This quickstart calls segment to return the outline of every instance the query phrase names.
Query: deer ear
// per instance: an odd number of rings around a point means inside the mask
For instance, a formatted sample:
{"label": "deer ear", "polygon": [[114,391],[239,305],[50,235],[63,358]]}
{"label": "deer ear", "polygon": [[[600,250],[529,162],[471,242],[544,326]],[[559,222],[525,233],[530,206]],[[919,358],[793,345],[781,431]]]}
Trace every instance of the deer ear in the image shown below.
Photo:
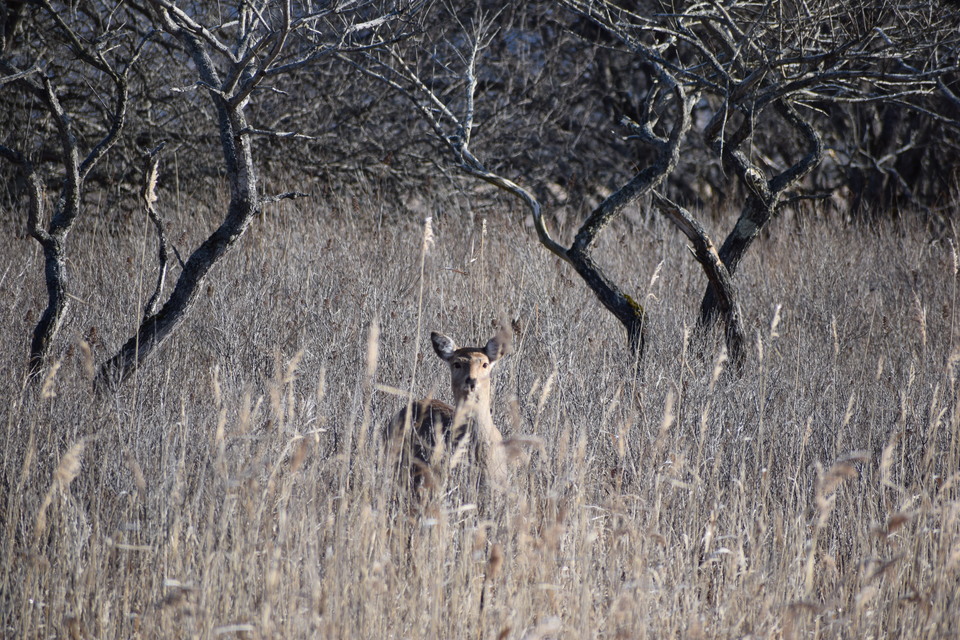
{"label": "deer ear", "polygon": [[498,335],[490,339],[484,348],[484,352],[492,365],[494,363],[502,357],[508,355],[511,351],[511,343],[498,333]]}
{"label": "deer ear", "polygon": [[487,356],[491,364],[495,363],[499,359],[512,353],[513,351],[513,332],[511,324],[505,317],[501,317],[498,329],[494,337],[489,340],[484,348],[484,352]]}
{"label": "deer ear", "polygon": [[442,334],[435,332],[431,332],[431,340],[436,354],[442,359],[447,361],[451,358],[458,347],[452,339]]}

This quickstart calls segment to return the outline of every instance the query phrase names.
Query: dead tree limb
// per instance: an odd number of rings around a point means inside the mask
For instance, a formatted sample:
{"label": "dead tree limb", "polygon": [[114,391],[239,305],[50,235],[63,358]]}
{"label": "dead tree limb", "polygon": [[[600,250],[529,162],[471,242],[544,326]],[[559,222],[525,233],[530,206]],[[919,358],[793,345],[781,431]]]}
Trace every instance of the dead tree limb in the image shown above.
{"label": "dead tree limb", "polygon": [[731,275],[719,255],[713,242],[701,224],[684,208],[654,190],[652,193],[654,205],[693,243],[693,254],[701,266],[710,284],[717,293],[717,304],[725,319],[727,351],[733,363],[739,365],[743,363],[745,338],[738,296]]}

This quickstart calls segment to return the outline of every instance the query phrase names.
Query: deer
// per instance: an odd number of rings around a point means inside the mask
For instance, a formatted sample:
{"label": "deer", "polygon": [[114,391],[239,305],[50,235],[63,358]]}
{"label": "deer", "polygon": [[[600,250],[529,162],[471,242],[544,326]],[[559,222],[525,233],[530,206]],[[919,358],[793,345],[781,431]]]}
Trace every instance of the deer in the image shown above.
{"label": "deer", "polygon": [[399,473],[413,483],[413,488],[420,493],[431,490],[436,486],[436,476],[451,471],[468,457],[467,464],[474,463],[480,466],[480,486],[488,488],[495,494],[504,488],[508,472],[502,434],[494,424],[491,413],[491,374],[496,364],[511,351],[512,331],[503,327],[482,347],[460,347],[448,336],[435,332],[430,333],[435,354],[450,366],[453,406],[432,398],[425,398],[410,402],[391,419],[386,428],[386,437],[399,459]]}

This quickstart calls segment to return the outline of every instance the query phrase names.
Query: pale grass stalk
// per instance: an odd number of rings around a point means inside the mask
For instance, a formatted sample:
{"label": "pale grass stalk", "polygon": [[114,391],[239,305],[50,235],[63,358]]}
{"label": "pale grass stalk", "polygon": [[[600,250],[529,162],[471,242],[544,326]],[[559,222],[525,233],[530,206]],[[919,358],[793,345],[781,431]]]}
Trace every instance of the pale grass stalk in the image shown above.
{"label": "pale grass stalk", "polygon": [[[398,442],[405,442],[408,438],[411,420],[412,403],[414,396],[419,358],[420,337],[422,330],[424,289],[425,285],[425,267],[427,254],[435,242],[431,215],[424,219],[423,232],[420,248],[419,269],[419,278],[416,315],[417,319],[415,337],[413,341],[413,352],[411,356],[411,365],[410,380],[407,391],[406,406],[406,416],[403,422],[404,427]],[[401,464],[401,458],[398,457],[396,463]]]}
{"label": "pale grass stalk", "polygon": [[[466,273],[470,274],[472,300],[487,300],[490,288],[488,278],[488,270],[484,259],[487,234],[487,218],[482,218],[480,222],[480,231],[479,250],[474,254],[473,239],[471,237],[471,249],[469,261],[474,267],[479,277],[473,277],[474,269],[468,269]],[[475,308],[474,313],[474,330],[478,335],[485,330],[482,321],[483,314]]]}
{"label": "pale grass stalk", "polygon": [[811,536],[807,543],[806,556],[804,568],[804,598],[810,598],[815,587],[814,583],[815,565],[819,544],[819,539],[836,504],[836,491],[842,482],[857,475],[852,459],[836,461],[826,473],[819,461],[816,466],[817,472],[814,506],[815,519]]}
{"label": "pale grass stalk", "polygon": [[379,349],[380,331],[378,319],[374,318],[370,325],[366,345],[366,367],[364,381],[364,405],[362,422],[357,444],[358,451],[363,452],[367,450],[366,445],[369,431],[372,427],[372,403],[376,372],[379,358]]}
{"label": "pale grass stalk", "polygon": [[675,423],[676,419],[675,406],[676,395],[672,386],[667,392],[665,400],[661,422],[656,440],[653,449],[653,459],[657,465],[659,463],[664,449],[667,445],[671,428]]}
{"label": "pale grass stalk", "polygon": [[[32,467],[37,454],[36,441],[36,422],[30,421],[29,433],[15,491],[8,494],[6,501],[5,511],[3,555],[3,559],[11,559],[14,554],[14,528],[23,510],[23,503],[24,489],[29,478]],[[3,562],[0,571],[0,593],[9,593],[8,589],[13,562]]]}
{"label": "pale grass stalk", "polygon": [[677,395],[676,400],[677,412],[677,422],[681,421],[683,418],[682,412],[686,377],[689,366],[688,361],[688,351],[691,332],[690,328],[684,322],[684,327],[680,357],[681,364],[677,383],[675,386]]}
{"label": "pale grass stalk", "polygon": [[[960,389],[954,393],[950,416],[950,441],[946,463],[946,468],[953,469],[960,468]],[[960,360],[960,351],[956,351],[952,354],[948,367],[950,374],[949,388],[955,389],[955,369]]]}
{"label": "pale grass stalk", "polygon": [[424,288],[425,288],[425,267],[427,254],[435,242],[432,224],[432,216],[427,216],[424,221],[419,264],[419,282],[417,300],[417,309],[416,340],[413,341],[414,349],[412,356],[412,365],[410,379],[409,394],[412,399],[416,381],[419,347],[419,339],[422,329]]}
{"label": "pale grass stalk", "polygon": [[84,376],[88,383],[92,383],[95,375],[95,365],[92,350],[90,344],[85,340],[81,340],[77,343],[81,352],[82,366]]}
{"label": "pale grass stalk", "polygon": [[83,452],[86,445],[85,439],[80,439],[64,454],[54,471],[52,481],[44,496],[37,514],[34,526],[34,538],[38,540],[46,533],[47,525],[47,511],[53,500],[55,493],[64,493],[80,472]]}
{"label": "pale grass stalk", "polygon": [[797,458],[797,465],[793,477],[795,483],[802,475],[805,457],[810,439],[813,434],[813,417],[809,416],[806,421],[802,434],[799,449],[799,454]]}
{"label": "pale grass stalk", "polygon": [[[930,405],[927,413],[928,419],[925,432],[929,443],[938,443],[938,436],[948,409],[946,405],[941,406],[940,401],[941,386],[937,383],[931,395]],[[934,458],[940,455],[939,447],[932,445],[926,447],[922,461],[923,475],[932,482],[935,470],[934,465]]]}
{"label": "pale grass stalk", "polygon": [[124,459],[133,478],[134,484],[139,492],[141,501],[146,496],[147,488],[146,479],[141,467],[133,453],[126,447],[122,447]]}
{"label": "pale grass stalk", "polygon": [[297,406],[297,399],[295,395],[295,383],[297,379],[297,373],[304,356],[304,349],[299,349],[289,360],[285,368],[282,384],[286,392],[286,405],[282,423],[285,428],[294,422]]}
{"label": "pale grass stalk", "polygon": [[725,345],[722,345],[714,361],[714,364],[708,385],[707,392],[701,413],[699,425],[700,429],[698,437],[696,463],[698,470],[704,459],[704,449],[709,428],[711,406],[712,404],[717,383],[724,370],[728,357]]}
{"label": "pale grass stalk", "polygon": [[780,337],[779,328],[781,320],[781,316],[782,304],[778,303],[775,307],[774,314],[770,324],[769,337],[773,340]]}
{"label": "pale grass stalk", "polygon": [[766,451],[765,432],[766,402],[767,398],[767,368],[764,356],[764,343],[762,333],[757,329],[756,336],[757,353],[758,359],[759,383],[759,411],[757,432],[755,446],[761,461],[764,457],[763,453]]}
{"label": "pale grass stalk", "polygon": [[[846,404],[841,424],[840,433],[845,433],[856,411],[857,403],[859,399],[856,391],[851,391]],[[842,450],[843,446],[841,440],[838,436],[837,443],[837,448]]]}
{"label": "pale grass stalk", "polygon": [[[950,389],[954,387],[957,363],[960,362],[960,347],[957,343],[956,334],[956,318],[958,311],[957,301],[958,287],[958,279],[960,279],[960,260],[956,243],[951,237],[949,241],[951,261],[951,294],[949,336],[949,356],[947,366],[950,383]],[[950,424],[951,429],[950,442],[947,459],[947,468],[956,469],[960,464],[960,392],[953,402]]]}
{"label": "pale grass stalk", "polygon": [[224,404],[223,393],[220,381],[220,377],[219,366],[215,366],[212,372],[211,382],[214,406],[217,411],[216,427],[213,434],[212,450],[215,452],[215,465],[221,477],[226,477],[227,471],[225,456],[225,450],[226,446],[225,437],[227,418],[227,409]]}
{"label": "pale grass stalk", "polygon": [[539,397],[532,430],[534,434],[538,433],[540,422],[542,416],[547,402],[552,392],[554,384],[558,375],[558,370],[554,368],[543,385]]}
{"label": "pale grass stalk", "polygon": [[58,358],[49,368],[45,376],[41,386],[41,397],[45,399],[50,399],[56,397],[55,383],[58,372],[62,365],[62,358]]}
{"label": "pale grass stalk", "polygon": [[955,331],[957,308],[957,281],[960,276],[960,259],[956,244],[952,238],[948,238],[948,242],[950,250],[951,266],[950,276],[951,282],[951,297],[949,333],[949,339],[948,344],[951,354],[956,347],[956,335]]}
{"label": "pale grass stalk", "polygon": [[919,292],[913,291],[914,303],[914,318],[917,324],[918,332],[920,338],[921,354],[925,355],[926,353],[928,339],[927,330],[927,310],[920,297]]}

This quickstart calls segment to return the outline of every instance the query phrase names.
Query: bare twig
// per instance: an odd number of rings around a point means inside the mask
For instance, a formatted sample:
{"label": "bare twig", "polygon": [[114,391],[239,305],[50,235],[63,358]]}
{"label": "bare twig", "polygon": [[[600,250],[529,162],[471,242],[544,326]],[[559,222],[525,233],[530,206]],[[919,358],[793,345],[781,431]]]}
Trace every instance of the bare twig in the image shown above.
{"label": "bare twig", "polygon": [[144,311],[144,318],[150,317],[156,313],[158,303],[164,287],[169,256],[169,245],[162,219],[156,209],[157,196],[156,191],[158,177],[159,155],[166,143],[162,144],[145,154],[144,163],[144,182],[141,191],[141,198],[145,211],[156,228],[158,239],[158,276],[155,290],[145,306]]}

